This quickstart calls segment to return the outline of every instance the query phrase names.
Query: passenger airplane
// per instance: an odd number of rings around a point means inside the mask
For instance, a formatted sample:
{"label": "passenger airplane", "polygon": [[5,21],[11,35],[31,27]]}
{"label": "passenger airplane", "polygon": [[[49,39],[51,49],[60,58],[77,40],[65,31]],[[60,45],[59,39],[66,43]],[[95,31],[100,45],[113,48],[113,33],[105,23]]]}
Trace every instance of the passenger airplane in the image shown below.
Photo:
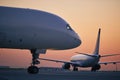
{"label": "passenger airplane", "polygon": [[32,57],[32,62],[30,67],[28,67],[28,72],[34,74],[34,73],[38,73],[39,69],[35,65],[39,64],[40,63],[38,58],[41,53],[45,54],[47,49],[60,50],[71,49],[77,47],[81,44],[81,41],[78,35],[77,34],[70,26],[67,22],[58,16],[50,13],[38,10],[28,9],[17,8],[0,6],[0,48],[4,48],[19,49],[27,49],[31,51]]}
{"label": "passenger airplane", "polygon": [[100,39],[100,35],[101,29],[99,29],[98,34],[98,36],[95,49],[92,55],[84,53],[81,53],[77,52],[78,54],[71,57],[71,61],[70,62],[68,61],[52,60],[52,59],[39,58],[40,60],[44,60],[56,62],[64,63],[63,68],[64,69],[70,69],[70,65],[72,65],[73,69],[73,71],[78,71],[78,68],[76,67],[92,67],[91,71],[95,71],[100,69],[101,68],[100,64],[109,64],[114,63],[112,64],[120,63],[120,61],[114,62],[101,62],[103,63],[99,62],[99,61],[101,57],[106,57],[111,56],[120,55],[120,54],[116,54],[104,55],[103,56],[99,55],[99,49]]}

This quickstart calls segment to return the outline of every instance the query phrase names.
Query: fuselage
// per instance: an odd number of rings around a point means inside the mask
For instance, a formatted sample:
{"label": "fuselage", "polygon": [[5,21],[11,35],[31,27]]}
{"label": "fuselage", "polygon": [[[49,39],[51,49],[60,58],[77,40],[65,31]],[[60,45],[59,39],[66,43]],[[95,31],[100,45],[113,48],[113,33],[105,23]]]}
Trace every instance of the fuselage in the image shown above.
{"label": "fuselage", "polygon": [[61,18],[60,17],[50,13],[38,10],[26,9],[18,8],[4,7],[0,7],[0,48],[7,48],[24,49],[58,49],[62,50],[63,49],[71,49],[77,47],[81,44],[81,41],[79,37],[76,33],[69,25],[66,21]]}
{"label": "fuselage", "polygon": [[99,60],[99,56],[97,57],[93,57],[85,55],[77,54],[79,55],[75,55],[71,57],[71,62],[77,63],[78,64],[74,66],[81,67],[91,67],[97,64],[98,64]]}

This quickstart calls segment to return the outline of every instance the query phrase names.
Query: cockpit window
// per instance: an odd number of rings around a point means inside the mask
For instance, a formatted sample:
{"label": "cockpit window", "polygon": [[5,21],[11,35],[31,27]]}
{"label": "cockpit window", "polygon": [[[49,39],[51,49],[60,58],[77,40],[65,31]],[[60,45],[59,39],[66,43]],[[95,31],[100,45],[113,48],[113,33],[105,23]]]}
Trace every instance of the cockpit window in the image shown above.
{"label": "cockpit window", "polygon": [[69,30],[73,31],[69,24],[66,25],[67,30]]}

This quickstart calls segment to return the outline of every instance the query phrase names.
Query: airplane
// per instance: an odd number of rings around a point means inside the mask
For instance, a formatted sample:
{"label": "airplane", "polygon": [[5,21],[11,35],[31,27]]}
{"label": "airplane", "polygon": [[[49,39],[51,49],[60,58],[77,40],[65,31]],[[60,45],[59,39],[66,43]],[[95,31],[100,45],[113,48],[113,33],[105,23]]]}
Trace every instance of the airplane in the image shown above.
{"label": "airplane", "polygon": [[81,53],[77,52],[75,52],[79,54],[72,56],[70,61],[55,60],[42,58],[39,58],[40,60],[44,60],[56,62],[64,63],[62,67],[64,69],[68,69],[69,70],[71,66],[73,67],[73,71],[78,71],[78,67],[83,67],[84,68],[91,67],[91,71],[95,71],[100,69],[101,68],[100,64],[106,64],[104,65],[109,64],[114,63],[112,64],[120,63],[120,61],[113,62],[115,61],[109,62],[99,62],[100,60],[100,58],[105,57],[111,56],[120,55],[120,54],[115,54],[103,55],[99,55],[99,51],[100,39],[100,34],[101,30],[99,27],[98,35],[96,43],[95,49],[93,53],[94,54]]}
{"label": "airplane", "polygon": [[14,7],[0,6],[0,48],[19,49],[29,49],[32,55],[32,61],[31,65],[27,68],[28,73],[35,74],[39,72],[39,68],[36,65],[40,64],[39,57],[40,54],[45,54],[47,49],[58,50],[63,50],[70,49],[78,47],[81,43],[81,40],[77,33],[70,27],[69,23],[60,17],[54,14],[47,12],[39,10],[32,9],[18,8]]}

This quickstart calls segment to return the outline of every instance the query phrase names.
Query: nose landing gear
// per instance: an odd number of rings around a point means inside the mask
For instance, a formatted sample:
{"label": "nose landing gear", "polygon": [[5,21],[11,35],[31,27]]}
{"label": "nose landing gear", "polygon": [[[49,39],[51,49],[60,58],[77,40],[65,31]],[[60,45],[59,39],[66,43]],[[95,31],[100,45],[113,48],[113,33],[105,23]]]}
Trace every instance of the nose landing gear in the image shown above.
{"label": "nose landing gear", "polygon": [[47,50],[42,50],[34,49],[29,50],[31,51],[32,57],[32,61],[31,66],[28,67],[27,72],[31,74],[37,74],[39,72],[39,68],[36,66],[34,66],[40,64],[40,61],[37,59],[39,59],[39,55],[42,53],[44,53],[45,55],[46,51]]}
{"label": "nose landing gear", "polygon": [[29,66],[27,70],[29,72],[27,73],[33,74],[37,74],[39,72],[39,68],[35,66]]}

